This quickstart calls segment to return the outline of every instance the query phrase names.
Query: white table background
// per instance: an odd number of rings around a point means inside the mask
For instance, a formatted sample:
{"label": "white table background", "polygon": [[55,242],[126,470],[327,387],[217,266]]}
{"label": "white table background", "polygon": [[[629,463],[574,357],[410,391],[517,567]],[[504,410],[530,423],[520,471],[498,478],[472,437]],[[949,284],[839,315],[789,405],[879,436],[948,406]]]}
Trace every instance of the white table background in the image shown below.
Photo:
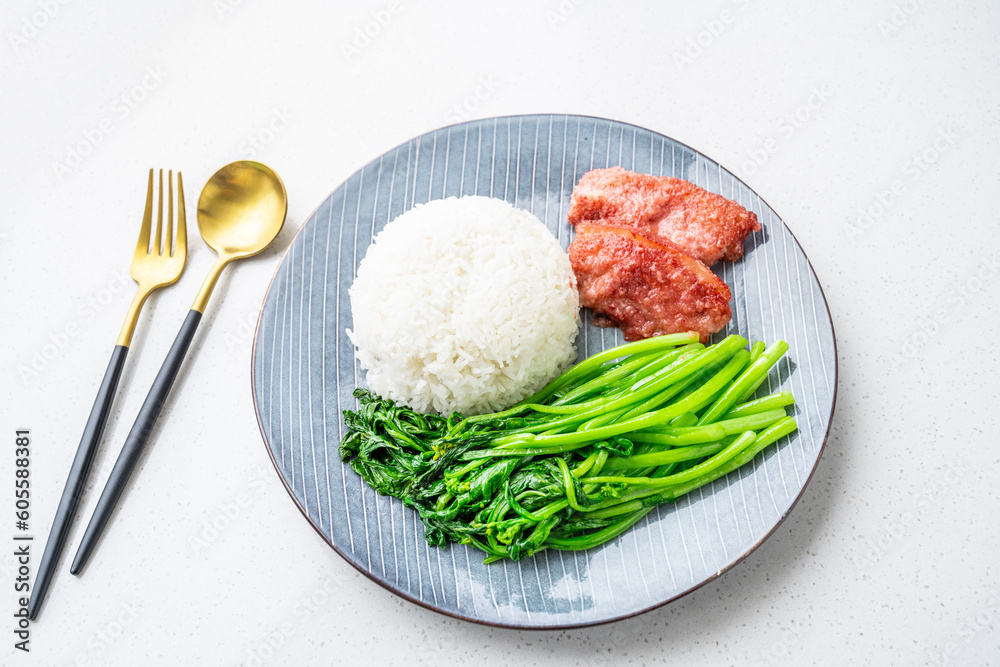
{"label": "white table background", "polygon": [[[214,0],[150,3],[20,0],[3,3],[0,51],[0,278],[3,284],[0,491],[2,665],[635,664],[720,665],[743,664],[995,665],[1000,651],[997,328],[1000,137],[1000,7],[996,3],[895,0],[825,3],[780,1],[634,2],[555,0],[486,3],[384,0],[343,3]],[[796,508],[770,538],[732,571],[672,604],[611,625],[567,631],[511,631],[454,620],[402,600],[359,574],[320,539],[289,499],[268,457],[255,421],[249,384],[252,329],[269,280],[289,239],[324,196],[369,159],[416,135],[463,119],[534,112],[587,114],[631,122],[684,141],[736,172],[780,213],[809,256],[830,303],[839,347],[839,393],[826,451]],[[252,157],[273,166],[288,186],[289,218],[272,250],[226,270],[136,476],[84,576],[72,577],[67,568],[122,441],[214,255],[195,235],[179,284],[153,296],[143,312],[94,472],[39,622],[32,626],[30,655],[13,649],[13,444],[15,428],[31,428],[35,569],[84,423],[134,289],[126,273],[141,216],[148,167],[183,169],[191,233],[200,185],[225,162]]]}

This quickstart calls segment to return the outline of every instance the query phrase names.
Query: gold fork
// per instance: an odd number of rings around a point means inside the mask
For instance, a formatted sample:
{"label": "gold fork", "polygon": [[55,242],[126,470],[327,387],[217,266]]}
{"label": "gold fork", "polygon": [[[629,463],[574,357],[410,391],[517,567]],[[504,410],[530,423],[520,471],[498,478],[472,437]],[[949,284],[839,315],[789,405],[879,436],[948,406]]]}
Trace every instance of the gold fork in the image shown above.
{"label": "gold fork", "polygon": [[172,171],[168,171],[167,215],[165,229],[163,211],[164,206],[163,169],[159,171],[158,201],[155,232],[152,236],[154,170],[150,168],[144,215],[131,266],[131,275],[139,286],[129,309],[75,456],[49,535],[32,591],[28,609],[29,619],[36,620],[74,517],[102,435],[139,315],[144,303],[152,292],[177,281],[185,266],[187,246],[185,206],[181,173],[177,172],[177,226],[174,234],[174,192]]}
{"label": "gold fork", "polygon": [[175,283],[182,273],[186,258],[186,216],[181,172],[177,173],[178,199],[178,217],[176,243],[171,253],[171,245],[174,201],[172,171],[168,171],[168,214],[166,224],[166,233],[160,243],[163,219],[163,169],[159,173],[159,193],[154,245],[150,248],[153,196],[153,170],[150,168],[146,205],[142,224],[131,266],[131,275],[139,286],[128,313],[116,345],[127,348],[130,343],[140,311],[149,295],[157,289]]}

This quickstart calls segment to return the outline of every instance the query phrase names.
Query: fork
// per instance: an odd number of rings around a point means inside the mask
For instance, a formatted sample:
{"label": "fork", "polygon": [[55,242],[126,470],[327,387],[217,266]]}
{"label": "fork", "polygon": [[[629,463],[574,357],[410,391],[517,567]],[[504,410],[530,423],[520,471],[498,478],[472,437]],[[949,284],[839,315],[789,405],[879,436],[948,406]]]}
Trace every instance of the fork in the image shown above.
{"label": "fork", "polygon": [[131,276],[139,285],[128,312],[87,422],[53,521],[28,606],[28,619],[36,620],[74,517],[106,423],[141,309],[152,292],[177,281],[184,268],[187,249],[186,220],[182,176],[177,172],[177,226],[174,234],[174,192],[172,171],[168,171],[167,215],[165,229],[163,212],[164,204],[163,170],[159,171],[158,201],[155,230],[153,235],[154,170],[150,168],[144,214],[131,265]]}

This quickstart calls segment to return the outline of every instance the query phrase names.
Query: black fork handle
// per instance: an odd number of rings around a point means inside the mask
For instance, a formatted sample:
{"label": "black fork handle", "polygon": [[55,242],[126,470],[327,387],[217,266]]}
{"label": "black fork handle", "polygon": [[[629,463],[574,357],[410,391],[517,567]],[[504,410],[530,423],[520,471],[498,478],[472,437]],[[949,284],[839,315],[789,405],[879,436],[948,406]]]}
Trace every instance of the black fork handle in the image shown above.
{"label": "black fork handle", "polygon": [[196,310],[190,310],[155,379],[121,451],[92,516],[70,569],[72,574],[78,575],[89,560],[126,486],[166,400],[200,322],[203,313]]}
{"label": "black fork handle", "polygon": [[108,418],[128,352],[128,346],[116,345],[84,430],[56,511],[32,590],[28,607],[28,618],[33,621],[37,618],[66,540],[72,520],[75,516],[88,477]]}

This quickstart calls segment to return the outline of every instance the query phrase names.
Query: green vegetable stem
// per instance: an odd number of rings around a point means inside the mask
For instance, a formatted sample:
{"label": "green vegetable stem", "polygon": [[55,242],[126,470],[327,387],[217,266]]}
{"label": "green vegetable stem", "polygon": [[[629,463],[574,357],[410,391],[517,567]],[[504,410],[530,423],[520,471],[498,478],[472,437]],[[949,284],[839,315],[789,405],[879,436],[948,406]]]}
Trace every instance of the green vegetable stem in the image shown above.
{"label": "green vegetable stem", "polygon": [[359,408],[342,412],[347,431],[340,444],[340,457],[377,492],[395,497],[420,514],[429,545],[444,546],[451,541],[486,551],[486,563],[502,559],[520,560],[546,549],[577,550],[593,548],[622,534],[660,503],[671,502],[749,463],[765,448],[793,432],[797,424],[785,411],[795,400],[788,391],[752,398],[789,346],[779,339],[769,346],[732,335],[713,345],[703,346],[694,332],[654,337],[601,352],[572,367],[534,395],[505,411],[477,416],[420,414],[360,388],[354,392]]}

